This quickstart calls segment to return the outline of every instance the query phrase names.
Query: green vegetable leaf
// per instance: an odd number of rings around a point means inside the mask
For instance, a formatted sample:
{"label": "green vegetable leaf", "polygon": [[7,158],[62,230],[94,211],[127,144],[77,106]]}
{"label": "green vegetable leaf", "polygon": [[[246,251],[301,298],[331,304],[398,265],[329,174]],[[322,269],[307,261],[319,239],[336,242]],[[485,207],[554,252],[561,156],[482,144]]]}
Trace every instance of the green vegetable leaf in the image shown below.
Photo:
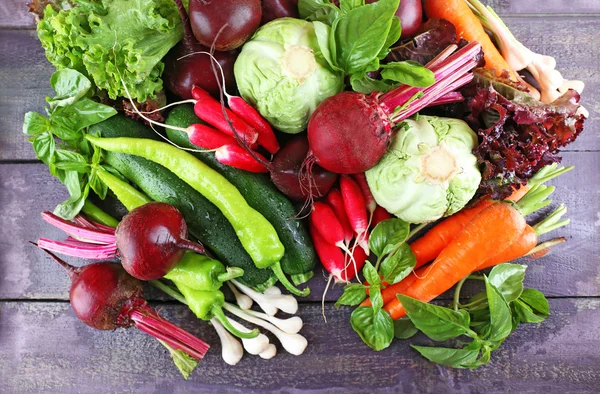
{"label": "green vegetable leaf", "polygon": [[59,149],[55,151],[55,160],[53,164],[56,168],[67,171],[75,171],[81,173],[86,173],[89,169],[89,165],[86,157],[76,152]]}
{"label": "green vegetable leaf", "polygon": [[51,110],[57,107],[63,107],[71,105],[86,95],[92,85],[88,78],[78,71],[71,69],[59,69],[51,76],[50,83],[56,94],[54,98],[46,98],[46,100],[50,106]]}
{"label": "green vegetable leaf", "polygon": [[54,155],[55,149],[55,142],[54,138],[50,132],[44,132],[37,135],[31,139],[32,145],[38,159],[48,165],[51,161]]}
{"label": "green vegetable leaf", "polygon": [[402,295],[397,295],[406,311],[408,316],[417,328],[434,341],[445,341],[465,334],[473,337],[477,336],[469,329],[469,314],[422,302],[412,298]]}
{"label": "green vegetable leaf", "polygon": [[[81,190],[78,195],[76,194],[72,195],[69,199],[62,203],[57,206],[54,211],[54,214],[66,220],[73,219],[81,210],[89,193],[89,185],[86,185],[82,193]],[[70,193],[72,188],[69,188]],[[68,172],[73,173],[78,174],[75,172]]]}
{"label": "green vegetable leaf", "polygon": [[[98,103],[88,98],[84,98],[67,107],[61,107],[56,109],[53,113],[51,118],[53,125],[75,132],[107,119],[117,114],[117,112],[114,108]],[[67,137],[62,136],[57,133],[60,139],[72,139]],[[79,136],[77,133],[75,136]]]}
{"label": "green vegetable leaf", "polygon": [[372,252],[378,256],[382,256],[391,253],[401,244],[406,240],[410,231],[410,224],[399,219],[388,219],[379,223],[372,232],[369,238],[369,247]]}
{"label": "green vegetable leaf", "polygon": [[488,277],[489,282],[497,288],[507,302],[509,303],[519,298],[523,290],[523,282],[527,266],[525,266],[518,264],[510,264],[506,263],[497,266],[493,268]]}
{"label": "green vegetable leaf", "polygon": [[375,351],[380,351],[390,346],[394,336],[394,324],[389,314],[384,310],[380,309],[376,311],[370,307],[359,307],[353,311],[351,318],[351,324],[353,328],[359,335],[364,342]]}
{"label": "green vegetable leaf", "polygon": [[158,341],[168,349],[171,357],[175,365],[179,370],[186,381],[189,377],[189,376],[197,366],[199,363],[199,361],[181,350],[175,349],[170,346],[165,342],[161,340]]}
{"label": "green vegetable leaf", "polygon": [[342,305],[353,306],[358,305],[363,302],[366,298],[366,286],[362,284],[356,283],[347,284],[344,288],[344,291],[335,304],[335,306],[338,310]]}
{"label": "green vegetable leaf", "polygon": [[485,279],[490,315],[491,330],[489,340],[498,342],[504,340],[512,332],[512,317],[509,305],[500,292],[486,277]]}
{"label": "green vegetable leaf", "polygon": [[402,30],[400,20],[397,16],[394,16],[386,41],[382,49],[378,55],[378,59],[382,60],[388,55],[390,51],[390,47],[400,39],[401,34]]}
{"label": "green vegetable leaf", "polygon": [[429,360],[438,364],[448,366],[455,368],[472,368],[476,362],[480,352],[480,349],[474,349],[470,348],[458,349],[435,347],[430,347],[410,345],[423,356]]}
{"label": "green vegetable leaf", "polygon": [[366,261],[366,262],[363,269],[363,274],[367,282],[371,285],[379,285],[381,284],[381,280],[379,275],[377,271],[370,261]]}
{"label": "green vegetable leaf", "polygon": [[543,316],[550,316],[550,308],[547,300],[543,293],[535,289],[528,289],[523,290],[521,294],[519,299],[524,303],[528,305],[535,312]]}
{"label": "green vegetable leaf", "polygon": [[332,4],[330,0],[299,0],[298,7],[300,18],[309,20],[313,22],[317,21],[332,25],[335,20],[341,15],[341,10],[333,4]]}
{"label": "green vegetable leaf", "polygon": [[340,5],[340,8],[343,13],[346,13],[354,9],[365,5],[365,0],[341,0],[339,1]]}
{"label": "green vegetable leaf", "polygon": [[544,321],[548,316],[544,315],[539,315],[535,313],[531,307],[524,302],[519,299],[511,303],[511,309],[517,320],[516,323],[539,323]]}
{"label": "green vegetable leaf", "polygon": [[379,310],[383,308],[384,304],[381,292],[381,286],[379,285],[373,285],[369,287],[371,288],[369,293],[372,306],[372,307],[375,311]]}
{"label": "green vegetable leaf", "polygon": [[44,133],[48,131],[50,127],[50,123],[49,119],[40,114],[36,112],[27,112],[24,118],[23,129],[23,133],[30,136],[35,136]]}
{"label": "green vegetable leaf", "polygon": [[350,83],[354,91],[359,92],[365,94],[370,94],[374,92],[386,92],[392,89],[396,84],[390,81],[380,80],[374,79],[367,76],[360,77],[356,74],[353,74],[350,79]]}
{"label": "green vegetable leaf", "polygon": [[398,339],[408,339],[415,335],[418,331],[418,330],[413,323],[409,318],[405,317],[394,321],[394,337]]}
{"label": "green vegetable leaf", "polygon": [[373,61],[377,59],[385,44],[392,25],[394,16],[399,4],[399,0],[381,0],[377,2],[353,9],[341,17],[333,24],[332,29],[337,55],[336,64],[348,74],[364,72],[368,68],[372,68]]}
{"label": "green vegetable leaf", "polygon": [[431,86],[435,83],[435,77],[433,72],[416,62],[408,60],[407,61],[397,62],[393,62],[382,65],[383,70],[381,72],[382,77],[385,79],[394,81],[405,85],[424,88]]}
{"label": "green vegetable leaf", "polygon": [[331,27],[324,23],[317,21],[313,22],[314,27],[318,45],[322,55],[332,69],[338,71],[340,70],[334,63],[332,55],[329,47]]}
{"label": "green vegetable leaf", "polygon": [[93,191],[103,200],[106,196],[108,191],[106,184],[102,182],[98,175],[96,170],[94,169],[91,173],[90,177],[88,182]]}
{"label": "green vegetable leaf", "polygon": [[412,250],[408,244],[403,243],[395,253],[389,256],[382,261],[380,269],[384,279],[384,281],[390,284],[394,284],[399,282],[411,273],[416,264],[416,259]]}

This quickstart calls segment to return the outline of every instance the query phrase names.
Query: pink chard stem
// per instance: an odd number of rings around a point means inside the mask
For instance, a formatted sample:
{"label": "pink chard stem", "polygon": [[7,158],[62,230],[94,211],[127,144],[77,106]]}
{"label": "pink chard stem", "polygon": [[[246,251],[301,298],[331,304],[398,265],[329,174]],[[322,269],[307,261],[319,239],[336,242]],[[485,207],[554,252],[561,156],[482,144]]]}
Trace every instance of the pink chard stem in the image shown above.
{"label": "pink chard stem", "polygon": [[63,219],[50,212],[43,212],[42,215],[43,220],[70,235],[74,238],[85,241],[88,241],[92,243],[111,244],[115,244],[115,238],[114,233],[108,233],[104,230],[95,229],[91,229],[79,224],[74,223]]}

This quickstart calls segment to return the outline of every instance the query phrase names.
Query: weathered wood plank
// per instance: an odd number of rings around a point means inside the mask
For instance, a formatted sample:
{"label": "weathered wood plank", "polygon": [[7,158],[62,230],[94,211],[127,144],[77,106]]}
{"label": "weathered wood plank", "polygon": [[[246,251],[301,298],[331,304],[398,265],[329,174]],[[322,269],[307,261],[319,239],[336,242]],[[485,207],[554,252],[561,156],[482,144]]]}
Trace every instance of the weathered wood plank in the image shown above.
{"label": "weathered wood plank", "polygon": [[[562,72],[567,78],[584,80],[587,84],[582,100],[592,115],[586,126],[586,130],[577,142],[568,147],[569,150],[600,150],[600,134],[595,132],[600,122],[600,75],[596,71],[595,59],[600,58],[600,48],[597,44],[600,40],[600,18],[580,18],[551,17],[547,18],[508,18],[507,22],[517,37],[522,38],[524,43],[539,52],[555,56]],[[53,69],[46,59],[33,31],[0,31],[0,87],[0,129],[4,131],[0,135],[0,160],[25,160],[34,158],[34,154],[20,131],[24,113],[31,110],[41,112],[45,96],[51,94],[48,81]]]}
{"label": "weathered wood plank", "polygon": [[[497,12],[503,15],[534,14],[561,14],[565,15],[578,14],[587,14],[600,13],[600,4],[595,0],[576,0],[569,2],[562,0],[488,0],[483,3],[492,6]],[[28,13],[27,0],[3,0],[0,4],[0,28],[34,28],[34,22],[32,16]]]}
{"label": "weathered wood plank", "polygon": [[[44,164],[0,165],[0,227],[4,235],[0,239],[0,299],[67,299],[68,279],[60,269],[40,252],[26,242],[42,236],[55,239],[62,239],[64,235],[42,221],[39,215],[43,210],[51,210],[67,197],[66,192],[57,180],[50,176]],[[565,165],[576,164],[577,169],[557,180],[558,189],[554,197],[555,203],[564,202],[569,208],[568,216],[573,220],[568,227],[555,233],[551,237],[563,235],[569,238],[569,242],[556,248],[552,254],[530,264],[527,285],[541,290],[549,296],[600,296],[600,235],[598,231],[600,210],[600,153],[565,153]],[[307,300],[319,301],[326,281],[321,273],[317,273],[311,282],[312,294]],[[335,300],[342,289],[338,286],[328,293],[328,300]]]}
{"label": "weathered wood plank", "polygon": [[165,351],[156,341],[135,330],[108,332],[96,331],[77,321],[67,303],[0,303],[0,393],[50,393],[147,392],[196,393],[231,392],[235,393],[312,390],[330,393],[364,392],[417,393],[513,392],[524,393],[596,392],[600,384],[600,354],[596,351],[600,345],[600,300],[551,299],[552,316],[542,325],[523,325],[493,355],[491,364],[474,371],[458,370],[435,366],[419,356],[409,347],[409,343],[430,344],[423,336],[406,341],[396,341],[389,349],[376,353],[365,346],[348,324],[349,310],[335,311],[330,304],[326,309],[329,323],[323,323],[319,305],[301,305],[300,315],[306,323],[303,332],[310,344],[302,357],[287,355],[280,347],[275,359],[268,361],[246,355],[236,367],[228,367],[220,358],[220,346],[212,329],[205,323],[197,320],[181,306],[163,305],[162,314],[208,342],[213,346],[189,381],[185,382],[178,374]]}

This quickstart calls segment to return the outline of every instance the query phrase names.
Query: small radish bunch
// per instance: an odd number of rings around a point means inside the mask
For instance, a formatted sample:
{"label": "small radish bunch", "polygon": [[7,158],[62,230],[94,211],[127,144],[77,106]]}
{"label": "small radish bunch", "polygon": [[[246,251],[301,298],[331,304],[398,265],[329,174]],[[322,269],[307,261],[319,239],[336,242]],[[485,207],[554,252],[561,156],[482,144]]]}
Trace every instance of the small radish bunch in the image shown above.
{"label": "small radish bunch", "polygon": [[55,261],[63,267],[69,276],[72,282],[70,290],[70,302],[75,315],[83,322],[90,327],[101,330],[113,330],[120,327],[125,328],[134,327],[148,334],[165,343],[172,348],[182,351],[197,360],[201,360],[209,349],[209,345],[161,317],[149,307],[142,296],[143,292],[141,283],[126,272],[120,264],[107,262],[95,263],[79,268],[71,266],[47,250],[43,249]]}
{"label": "small radish bunch", "polygon": [[45,221],[66,232],[70,236],[62,242],[41,238],[37,242],[41,248],[58,253],[80,258],[102,260],[119,255],[125,270],[134,277],[141,280],[153,280],[161,278],[181,261],[186,250],[191,250],[201,254],[205,252],[202,246],[186,239],[188,235],[187,226],[180,212],[169,204],[153,202],[141,206],[131,211],[115,229],[91,222],[80,215],[75,218],[73,222],[66,221],[49,212],[42,213],[42,217]]}

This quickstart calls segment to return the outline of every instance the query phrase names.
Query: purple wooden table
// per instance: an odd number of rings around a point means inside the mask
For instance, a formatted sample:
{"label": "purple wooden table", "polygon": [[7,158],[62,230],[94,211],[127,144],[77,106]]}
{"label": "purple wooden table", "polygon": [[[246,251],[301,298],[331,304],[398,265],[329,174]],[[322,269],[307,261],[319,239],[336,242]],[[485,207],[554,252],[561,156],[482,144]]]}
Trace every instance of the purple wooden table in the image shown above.
{"label": "purple wooden table", "polygon": [[[475,371],[455,370],[435,366],[416,355],[405,342],[397,342],[381,353],[372,352],[349,327],[349,310],[336,311],[332,305],[340,290],[330,291],[326,308],[329,324],[322,321],[319,298],[326,280],[318,273],[310,283],[313,295],[301,303],[299,315],[306,321],[303,333],[309,341],[307,352],[298,358],[281,351],[272,361],[246,356],[236,367],[229,367],[220,359],[220,347],[214,331],[183,307],[150,292],[149,299],[163,308],[164,315],[211,343],[213,348],[188,381],[182,379],[163,348],[154,340],[136,331],[98,332],[77,321],[68,304],[68,281],[61,269],[25,242],[43,235],[58,238],[62,235],[42,223],[39,212],[52,209],[67,196],[63,186],[48,174],[46,166],[38,162],[20,130],[25,111],[42,111],[45,96],[51,93],[48,81],[53,69],[45,59],[23,0],[0,0],[0,393],[57,393],[154,392],[158,393],[279,391],[287,393],[308,390],[319,392],[396,392],[419,393],[466,392],[568,393],[600,391],[600,132],[600,0],[488,0],[520,39],[535,51],[555,56],[561,70],[567,77],[586,81],[584,103],[591,114],[585,133],[564,154],[564,163],[578,168],[558,181],[554,201],[567,203],[572,224],[560,232],[570,240],[543,259],[530,263],[525,285],[540,289],[549,297],[553,315],[543,324],[522,326],[493,356],[490,364]],[[413,342],[428,343],[425,337],[418,337]]]}

